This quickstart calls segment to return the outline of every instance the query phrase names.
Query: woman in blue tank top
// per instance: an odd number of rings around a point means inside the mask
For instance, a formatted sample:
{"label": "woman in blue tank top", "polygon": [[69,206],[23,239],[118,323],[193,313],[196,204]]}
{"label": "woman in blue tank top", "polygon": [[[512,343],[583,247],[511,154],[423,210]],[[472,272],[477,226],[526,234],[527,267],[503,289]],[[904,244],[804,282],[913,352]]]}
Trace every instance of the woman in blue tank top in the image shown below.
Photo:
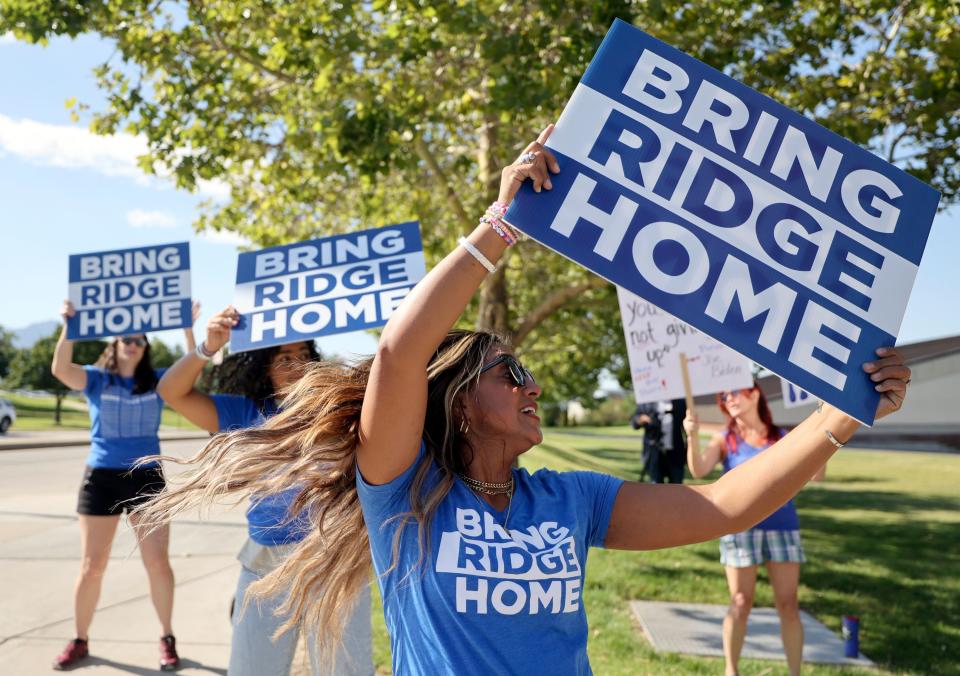
{"label": "woman in blue tank top", "polygon": [[[217,436],[193,460],[197,469],[190,482],[153,502],[148,511],[155,519],[215,499],[295,487],[314,528],[282,565],[263,581],[287,592],[295,618],[320,637],[325,655],[333,647],[349,604],[368,582],[371,566],[378,576],[396,675],[509,674],[591,675],[587,647],[589,633],[583,596],[588,554],[592,546],[642,551],[700,542],[752,526],[788,501],[858,427],[858,422],[836,409],[826,406],[756,459],[707,485],[637,483],[594,472],[525,471],[514,466],[521,455],[542,441],[538,403],[542,390],[506,339],[491,333],[453,329],[502,255],[518,236],[502,218],[519,187],[529,179],[535,192],[549,191],[561,166],[545,144],[552,125],[502,172],[499,197],[468,236],[411,289],[397,308],[383,301],[389,319],[380,336],[376,356],[355,365],[311,364],[284,400],[283,410],[260,427]],[[876,413],[879,418],[900,408],[910,373],[894,349],[880,351],[882,359],[865,367],[883,393]],[[386,227],[378,244],[401,255],[405,245]],[[598,228],[568,221],[594,243]],[[521,265],[526,245],[511,260]]]}
{"label": "woman in blue tank top", "polygon": [[[150,359],[150,345],[144,333],[112,338],[96,365],[73,364],[73,341],[66,338],[66,319],[76,312],[68,300],[61,311],[65,324],[55,349],[51,368],[54,376],[71,389],[83,392],[88,403],[91,425],[91,448],[79,494],[77,511],[82,537],[82,567],[75,586],[74,609],[76,636],[56,658],[53,665],[54,669],[69,669],[89,656],[88,633],[100,594],[101,584],[118,524],[123,513],[128,511],[148,577],[151,598],[161,624],[160,665],[163,670],[174,670],[179,664],[172,624],[174,578],[168,557],[169,528],[165,523],[153,529],[141,528],[133,510],[164,488],[164,478],[160,463],[138,464],[140,458],[160,454],[158,434],[163,404],[155,386],[166,369],[153,369]],[[188,349],[194,348],[192,327],[185,330]]]}
{"label": "woman in blue tank top", "polygon": [[[727,676],[736,674],[754,597],[758,566],[765,565],[774,593],[776,607],[780,620],[782,640],[790,674],[794,676],[800,672],[804,638],[797,597],[800,565],[805,559],[799,528],[799,520],[793,498],[748,530],[722,536],[720,540],[721,562],[725,569],[731,600],[723,625],[723,642]],[[762,453],[787,433],[774,425],[767,401],[761,389],[756,384],[752,387],[718,394],[718,405],[728,421],[726,428],[714,435],[707,447],[698,455],[688,443],[687,455],[688,465],[693,477],[700,478],[709,474],[718,463],[722,463],[723,472],[727,473]],[[695,413],[688,412],[685,424],[689,439],[699,432]],[[823,465],[812,478],[817,481],[822,480],[827,466]]]}
{"label": "woman in blue tank top", "polygon": [[[208,320],[206,338],[193,351],[185,355],[172,366],[158,384],[158,390],[170,406],[195,424],[213,433],[258,427],[279,411],[279,393],[296,381],[304,364],[318,361],[320,357],[313,341],[304,341],[230,355],[210,373],[204,389],[219,393],[209,394],[194,387],[205,364],[226,345],[239,316],[235,309],[228,307]],[[286,619],[278,610],[284,601],[280,596],[246,603],[247,589],[275,569],[304,538],[309,524],[291,516],[291,504],[298,490],[291,489],[278,493],[252,497],[247,512],[248,538],[238,555],[241,568],[231,613],[233,628],[229,669],[230,676],[257,676],[289,673],[296,653],[297,632],[286,632],[275,641],[274,634]],[[344,632],[344,644],[338,664],[337,676],[372,674],[372,665],[369,591],[359,599]],[[312,640],[308,645],[314,676],[320,673]]]}

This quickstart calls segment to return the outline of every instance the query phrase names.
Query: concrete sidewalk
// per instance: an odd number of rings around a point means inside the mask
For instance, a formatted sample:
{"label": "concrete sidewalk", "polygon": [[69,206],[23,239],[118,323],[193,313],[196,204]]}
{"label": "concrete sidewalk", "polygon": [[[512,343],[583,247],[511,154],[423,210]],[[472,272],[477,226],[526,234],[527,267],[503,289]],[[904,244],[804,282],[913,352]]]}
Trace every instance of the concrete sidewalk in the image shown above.
{"label": "concrete sidewalk", "polygon": [[[73,429],[63,430],[21,431],[12,429],[0,437],[0,451],[23,449],[52,448],[89,445],[90,439],[90,430]],[[161,441],[201,440],[208,439],[210,435],[206,431],[197,429],[184,430],[168,429],[161,429],[158,435]]]}

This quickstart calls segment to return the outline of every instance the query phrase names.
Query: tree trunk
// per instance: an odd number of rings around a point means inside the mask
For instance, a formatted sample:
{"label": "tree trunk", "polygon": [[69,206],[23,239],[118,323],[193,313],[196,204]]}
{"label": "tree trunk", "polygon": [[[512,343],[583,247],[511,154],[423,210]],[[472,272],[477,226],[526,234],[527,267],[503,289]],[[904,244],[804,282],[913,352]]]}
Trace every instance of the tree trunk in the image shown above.
{"label": "tree trunk", "polygon": [[[506,253],[496,271],[490,275],[482,287],[480,293],[476,329],[482,331],[490,331],[508,336],[511,330],[508,310],[509,298],[505,277],[505,268],[508,255]],[[495,150],[497,143],[497,122],[489,117],[480,128],[478,154],[478,177],[490,202],[495,201],[499,188],[500,173],[499,169],[500,165],[495,155]]]}
{"label": "tree trunk", "polygon": [[55,409],[55,425],[60,427],[61,423],[61,410],[62,400],[64,395],[59,391],[55,393],[56,400]]}

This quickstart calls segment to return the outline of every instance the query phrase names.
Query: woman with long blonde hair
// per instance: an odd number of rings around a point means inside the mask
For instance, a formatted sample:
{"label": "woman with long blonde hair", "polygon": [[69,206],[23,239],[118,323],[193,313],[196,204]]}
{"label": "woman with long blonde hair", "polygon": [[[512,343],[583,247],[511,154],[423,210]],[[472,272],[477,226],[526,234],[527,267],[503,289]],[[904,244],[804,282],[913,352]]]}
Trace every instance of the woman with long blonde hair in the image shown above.
{"label": "woman with long blonde hair", "polygon": [[[205,337],[193,352],[184,355],[164,375],[156,389],[169,405],[199,427],[213,433],[259,426],[278,413],[280,393],[298,379],[304,366],[319,361],[320,356],[313,341],[301,341],[230,355],[209,374],[207,393],[195,387],[205,364],[227,344],[239,318],[237,311],[231,305],[209,319]],[[241,565],[231,615],[233,628],[228,671],[233,676],[281,676],[290,672],[296,653],[298,634],[293,630],[274,636],[286,618],[275,610],[283,603],[280,596],[248,602],[247,590],[274,569],[296,548],[309,526],[305,521],[294,517],[289,507],[297,491],[295,487],[282,492],[252,496],[246,513],[248,536],[237,557]],[[338,660],[336,676],[365,676],[373,673],[371,649],[370,606],[369,593],[365,588],[356,601],[356,608],[347,621],[346,646]],[[321,671],[313,640],[306,641],[313,676],[332,672]]]}
{"label": "woman with long blonde hair", "polygon": [[[285,593],[292,627],[300,618],[317,633],[329,656],[347,609],[368,578],[371,560],[380,586],[396,674],[483,673],[591,673],[587,652],[587,620],[581,597],[588,549],[593,546],[632,550],[664,548],[708,540],[755,524],[790,498],[859,426],[855,419],[826,406],[753,461],[730,472],[711,485],[644,485],[590,472],[527,471],[513,467],[518,457],[543,439],[536,404],[542,390],[502,337],[482,332],[450,331],[483,281],[517,236],[502,215],[523,181],[532,180],[534,191],[549,190],[560,165],[544,145],[552,126],[502,173],[500,195],[477,227],[413,289],[385,326],[374,358],[355,367],[314,364],[285,396],[281,412],[260,428],[217,436],[194,460],[199,466],[186,483],[160,497],[148,510],[152,518],[163,519],[184,508],[219,498],[301,487],[294,507],[308,510],[313,528],[297,550],[257,587],[262,595]],[[871,371],[883,394],[876,416],[881,417],[901,407],[910,372],[890,349]]]}

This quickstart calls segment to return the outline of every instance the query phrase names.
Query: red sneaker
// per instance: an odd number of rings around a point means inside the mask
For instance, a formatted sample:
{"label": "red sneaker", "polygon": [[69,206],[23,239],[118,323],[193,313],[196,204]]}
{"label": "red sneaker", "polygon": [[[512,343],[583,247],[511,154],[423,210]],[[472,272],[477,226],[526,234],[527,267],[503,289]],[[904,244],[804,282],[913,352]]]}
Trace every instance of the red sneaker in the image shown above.
{"label": "red sneaker", "polygon": [[174,635],[168,635],[160,638],[160,668],[164,671],[174,671],[180,666],[180,659],[176,650],[175,639]]}
{"label": "red sneaker", "polygon": [[69,642],[61,654],[57,656],[52,666],[56,670],[64,670],[72,667],[89,655],[88,640],[77,638]]}

